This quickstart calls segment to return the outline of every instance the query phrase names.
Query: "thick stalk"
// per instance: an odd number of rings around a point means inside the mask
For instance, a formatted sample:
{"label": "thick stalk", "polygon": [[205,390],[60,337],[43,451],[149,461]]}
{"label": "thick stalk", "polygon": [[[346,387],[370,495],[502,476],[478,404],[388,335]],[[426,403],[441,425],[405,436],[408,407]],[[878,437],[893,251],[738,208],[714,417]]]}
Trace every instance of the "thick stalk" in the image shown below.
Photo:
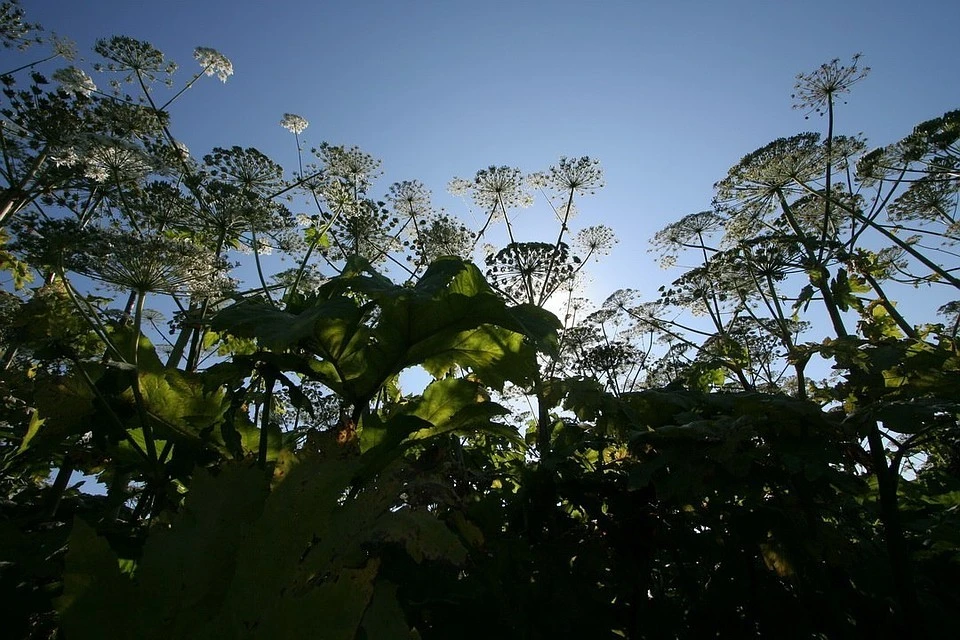
{"label": "thick stalk", "polygon": [[140,386],[139,357],[139,344],[141,333],[142,318],[146,295],[138,291],[135,307],[135,313],[131,344],[132,354],[132,363],[134,367],[134,378],[131,386],[140,419],[147,454],[151,462],[157,463],[158,459],[156,447],[151,424],[148,417]]}
{"label": "thick stalk", "polygon": [[878,302],[881,304],[905,335],[913,339],[920,339],[916,331],[899,312],[894,305],[885,294],[879,282],[868,272],[864,270],[861,273],[876,293],[878,297]]}
{"label": "thick stalk", "polygon": [[[906,633],[922,623],[913,577],[909,551],[901,526],[896,483],[894,476],[899,470],[888,467],[882,436],[876,423],[872,422],[869,427],[868,442],[873,465],[873,470],[878,482],[881,521],[883,525],[885,541],[890,559],[894,583],[894,590],[899,606],[901,632]],[[923,632],[918,632],[915,637],[924,637]]]}
{"label": "thick stalk", "polygon": [[849,335],[844,325],[841,313],[830,288],[830,274],[825,264],[817,258],[812,243],[794,216],[791,207],[781,189],[776,190],[784,215],[791,228],[797,236],[806,253],[807,259],[816,264],[808,270],[808,276],[812,285],[820,291],[823,301],[835,331],[839,337],[843,338]]}
{"label": "thick stalk", "polygon": [[252,242],[256,268],[261,287],[271,306],[275,307],[277,306],[271,295],[268,287],[266,283],[259,252],[259,244],[255,230],[251,230]]}
{"label": "thick stalk", "polygon": [[24,190],[28,182],[34,178],[47,158],[47,148],[45,147],[34,159],[26,173],[16,185],[11,185],[0,199],[0,229],[4,226],[8,219],[18,211],[32,199],[24,197]]}
{"label": "thick stalk", "polygon": [[273,392],[275,380],[272,376],[264,376],[265,390],[265,394],[261,419],[261,426],[258,451],[258,464],[262,469],[266,469],[268,450],[268,434],[270,426],[271,409]]}
{"label": "thick stalk", "polygon": [[825,247],[830,222],[832,186],[832,160],[834,121],[834,111],[833,98],[832,94],[828,94],[827,98],[828,114],[828,130],[826,142],[827,158],[825,173],[825,189],[827,196],[824,205],[824,213],[821,230],[820,245],[818,253],[818,261],[823,262]]}
{"label": "thick stalk", "polygon": [[74,470],[74,466],[72,461],[69,456],[65,456],[59,468],[54,482],[51,488],[47,508],[44,514],[45,518],[52,519],[55,517],[70,478]]}
{"label": "thick stalk", "polygon": [[191,332],[187,327],[183,327],[177,337],[167,361],[166,366],[169,367],[177,367],[183,357],[191,337]]}

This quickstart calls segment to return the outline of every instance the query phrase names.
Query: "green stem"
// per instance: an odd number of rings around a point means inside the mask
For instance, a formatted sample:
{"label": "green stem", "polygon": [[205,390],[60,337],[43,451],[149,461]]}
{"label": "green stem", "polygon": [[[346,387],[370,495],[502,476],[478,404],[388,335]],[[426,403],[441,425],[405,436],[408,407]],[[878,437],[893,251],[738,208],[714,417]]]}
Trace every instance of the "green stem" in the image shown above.
{"label": "green stem", "polygon": [[567,225],[571,210],[574,193],[574,189],[570,188],[567,203],[565,208],[558,237],[555,243],[554,250],[547,268],[537,305],[541,306],[546,302],[546,298],[554,292],[547,292],[550,277],[565,233],[568,229]]}
{"label": "green stem", "polygon": [[276,308],[277,306],[271,295],[265,280],[259,253],[257,235],[255,230],[251,230],[252,238],[252,245],[258,277],[261,284],[262,291],[264,292],[270,305]]}
{"label": "green stem", "polygon": [[188,83],[158,109],[160,111],[164,110],[172,103],[193,86],[202,76],[209,67],[209,66],[195,75]]}
{"label": "green stem", "polygon": [[74,465],[69,456],[65,456],[59,468],[54,482],[51,489],[47,508],[44,515],[46,519],[52,519],[55,517],[70,478],[74,470]]}
{"label": "green stem", "polygon": [[778,188],[776,192],[785,218],[793,231],[797,236],[811,265],[808,269],[808,277],[812,285],[820,291],[825,306],[835,331],[840,338],[849,336],[844,324],[841,313],[830,288],[830,273],[823,261],[818,258],[813,243],[807,235],[793,214],[792,208],[788,202],[782,190]]}
{"label": "green stem", "polygon": [[[960,280],[953,276],[947,271],[918,252],[908,243],[904,241],[880,224],[855,209],[841,202],[833,200],[833,204],[849,213],[860,222],[879,232],[885,237],[929,269],[934,273],[948,282],[960,290]],[[800,182],[801,187],[813,194],[823,197],[823,195]]]}
{"label": "green stem", "polygon": [[151,424],[148,417],[145,404],[140,386],[139,355],[139,345],[141,333],[142,317],[146,297],[144,292],[138,292],[137,296],[131,346],[132,352],[132,363],[134,367],[134,378],[131,385],[141,424],[147,454],[152,462],[158,463],[158,457]]}
{"label": "green stem", "polygon": [[41,151],[34,159],[26,173],[16,185],[11,185],[8,189],[4,190],[4,196],[0,201],[0,228],[6,224],[7,220],[15,214],[35,197],[24,197],[24,190],[28,182],[34,178],[41,168],[47,157],[47,147],[44,147]]}
{"label": "green stem", "polygon": [[124,438],[138,454],[145,460],[149,462],[150,458],[140,445],[130,435],[122,421],[113,410],[90,376],[82,366],[78,359],[74,359],[73,362],[76,368],[80,373],[82,378],[104,408],[111,419],[116,425]]}
{"label": "green stem", "polygon": [[270,376],[264,376],[265,390],[265,394],[261,419],[261,426],[258,451],[258,465],[265,470],[267,464],[268,446],[268,435],[270,427],[271,407],[272,403],[273,391],[276,381],[274,377]]}

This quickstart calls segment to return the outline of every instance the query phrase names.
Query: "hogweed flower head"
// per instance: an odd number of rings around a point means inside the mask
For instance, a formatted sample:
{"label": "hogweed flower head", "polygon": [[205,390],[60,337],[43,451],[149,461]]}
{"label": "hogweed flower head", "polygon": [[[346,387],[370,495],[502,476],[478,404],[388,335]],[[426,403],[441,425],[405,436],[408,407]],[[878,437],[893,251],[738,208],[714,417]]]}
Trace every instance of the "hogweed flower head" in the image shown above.
{"label": "hogweed flower head", "polygon": [[473,182],[469,180],[461,178],[453,178],[448,184],[447,190],[450,194],[458,197],[467,195],[473,185]]}
{"label": "hogweed flower head", "polygon": [[49,157],[50,161],[57,167],[70,167],[75,166],[81,163],[81,159],[73,147],[66,147],[52,152]]}
{"label": "hogweed flower head", "polygon": [[775,210],[780,196],[803,192],[801,185],[809,183],[821,175],[826,152],[818,134],[809,132],[786,138],[780,138],[743,157],[739,163],[730,169],[727,176],[715,184],[714,209],[722,215],[743,215],[751,227],[757,217],[763,216]]}
{"label": "hogweed flower head", "polygon": [[224,83],[226,82],[228,77],[234,74],[232,62],[225,56],[216,50],[208,47],[197,47],[194,52],[194,57],[199,63],[202,68],[202,72],[211,77],[215,75]]}
{"label": "hogweed flower head", "polygon": [[255,148],[244,148],[234,146],[229,149],[215,147],[212,152],[204,157],[204,162],[209,168],[210,174],[218,179],[246,190],[262,195],[280,190],[283,180],[282,167]]}
{"label": "hogweed flower head", "polygon": [[298,135],[304,131],[309,125],[308,121],[299,115],[289,113],[285,113],[280,123],[281,126],[296,135]]}
{"label": "hogweed flower head", "polygon": [[125,36],[114,36],[108,39],[101,39],[96,42],[94,49],[98,54],[110,61],[106,68],[111,71],[128,72],[127,80],[132,79],[134,73],[146,79],[155,79],[157,74],[171,75],[178,66],[173,62],[165,62],[163,53],[156,49],[149,43]]}
{"label": "hogweed flower head", "polygon": [[331,145],[325,142],[310,151],[322,162],[321,166],[328,185],[321,186],[321,190],[326,190],[331,183],[340,182],[350,186],[350,190],[355,189],[360,193],[365,193],[375,178],[381,174],[380,167],[381,161],[355,147],[348,147]]}
{"label": "hogweed flower head", "polygon": [[442,256],[456,256],[467,260],[472,252],[475,240],[474,234],[458,221],[446,214],[439,214],[432,217],[422,224],[415,245],[419,260],[422,264],[426,264]]}
{"label": "hogweed flower head", "polygon": [[315,214],[311,215],[300,213],[295,215],[295,221],[298,227],[308,228],[315,226],[320,220],[320,216]]}
{"label": "hogweed flower head", "polygon": [[58,56],[70,61],[75,61],[77,54],[77,45],[73,40],[64,37],[54,36],[52,46],[54,53]]}
{"label": "hogweed flower head", "polygon": [[84,159],[86,165],[84,174],[89,178],[98,182],[116,181],[123,182],[139,179],[151,171],[152,167],[145,152],[137,146],[126,141],[97,136],[86,151]]}
{"label": "hogweed flower head", "polygon": [[493,211],[498,208],[527,207],[532,204],[533,198],[524,190],[525,182],[523,174],[519,169],[505,166],[491,166],[478,171],[473,181],[460,178],[453,179],[449,184],[448,188],[453,195],[465,195],[469,193],[477,206],[486,211]]}
{"label": "hogweed flower head", "polygon": [[582,229],[577,235],[575,239],[576,246],[589,254],[608,255],[618,241],[613,230],[605,225],[596,225]]}
{"label": "hogweed flower head", "polygon": [[81,69],[72,66],[55,71],[52,75],[53,79],[59,83],[62,89],[68,92],[89,97],[97,88],[93,80]]}
{"label": "hogweed flower head", "polygon": [[542,174],[542,182],[560,192],[573,192],[580,195],[591,194],[604,186],[603,172],[598,161],[585,156],[577,158],[568,158],[564,156],[560,158],[558,164],[550,167],[546,173]]}
{"label": "hogweed flower head", "polygon": [[404,216],[412,217],[418,215],[425,215],[431,211],[431,192],[424,184],[416,180],[394,183],[389,189],[387,200],[392,203],[397,213]]}
{"label": "hogweed flower head", "polygon": [[853,56],[852,61],[849,65],[841,65],[838,57],[824,64],[814,71],[806,74],[798,74],[796,78],[795,92],[791,97],[795,100],[794,108],[808,111],[814,111],[821,116],[837,95],[849,92],[851,86],[863,79],[870,71],[870,67],[859,67],[859,61],[862,55],[858,53]]}
{"label": "hogweed flower head", "polygon": [[15,0],[0,3],[0,43],[5,48],[11,48],[15,47],[22,50],[33,44],[41,41],[39,37],[31,36],[31,32],[40,31],[41,27],[37,24],[24,22],[24,11]]}
{"label": "hogweed flower head", "polygon": [[228,290],[232,283],[226,275],[229,265],[206,248],[188,241],[157,235],[142,236],[109,228],[80,228],[75,224],[57,223],[48,224],[34,237],[28,238],[28,248],[47,264],[60,265],[71,271],[83,274],[120,290],[132,290],[142,293],[211,293]]}

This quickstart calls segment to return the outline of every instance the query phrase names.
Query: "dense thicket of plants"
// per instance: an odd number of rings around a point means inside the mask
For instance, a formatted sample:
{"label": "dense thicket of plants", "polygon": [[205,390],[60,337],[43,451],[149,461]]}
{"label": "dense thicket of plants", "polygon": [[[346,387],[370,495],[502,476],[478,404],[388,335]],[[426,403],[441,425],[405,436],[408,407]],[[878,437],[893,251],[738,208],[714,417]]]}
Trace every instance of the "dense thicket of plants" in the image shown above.
{"label": "dense thicket of plants", "polygon": [[[205,75],[228,81],[233,65],[214,49],[197,48],[198,71],[178,85],[168,58],[149,44],[120,35],[96,43],[97,69],[76,68],[68,42],[45,40],[14,2],[0,5],[0,38],[8,51],[22,50],[19,67],[1,71],[0,176],[2,402],[0,406],[0,587],[9,637],[254,638],[392,639],[403,638],[947,637],[960,600],[960,471],[957,223],[960,173],[960,110],[921,124],[898,142],[870,150],[861,137],[835,134],[838,99],[867,73],[860,63],[831,62],[797,79],[796,106],[822,115],[826,131],[779,139],[741,159],[717,185],[713,207],[669,224],[652,239],[666,266],[691,263],[649,303],[623,289],[596,307],[576,296],[578,274],[615,241],[607,227],[572,228],[577,203],[604,184],[596,160],[568,157],[541,174],[494,166],[450,185],[484,215],[478,230],[431,206],[429,189],[415,181],[396,183],[375,200],[379,162],[358,149],[324,143],[305,151],[306,119],[287,113],[280,124],[295,136],[299,164],[292,174],[254,148],[218,148],[198,159],[178,139],[167,108]],[[558,223],[548,238],[519,238],[514,216],[536,193]],[[944,304],[935,315],[897,305],[896,294],[918,290]],[[79,472],[98,490],[70,484]]]}

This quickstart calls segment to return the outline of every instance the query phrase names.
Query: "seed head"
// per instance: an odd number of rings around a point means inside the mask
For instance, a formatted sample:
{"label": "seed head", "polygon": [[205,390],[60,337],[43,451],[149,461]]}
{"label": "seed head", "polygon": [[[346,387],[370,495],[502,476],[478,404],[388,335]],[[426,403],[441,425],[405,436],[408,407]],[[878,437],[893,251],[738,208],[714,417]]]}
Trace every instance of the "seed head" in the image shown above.
{"label": "seed head", "polygon": [[810,73],[797,75],[795,87],[795,92],[791,97],[795,100],[794,108],[808,111],[814,111],[821,116],[828,106],[833,104],[834,99],[837,95],[849,92],[851,86],[863,79],[870,71],[870,67],[860,67],[859,63],[862,53],[854,54],[850,65],[840,65],[839,57],[823,64],[816,70]]}

